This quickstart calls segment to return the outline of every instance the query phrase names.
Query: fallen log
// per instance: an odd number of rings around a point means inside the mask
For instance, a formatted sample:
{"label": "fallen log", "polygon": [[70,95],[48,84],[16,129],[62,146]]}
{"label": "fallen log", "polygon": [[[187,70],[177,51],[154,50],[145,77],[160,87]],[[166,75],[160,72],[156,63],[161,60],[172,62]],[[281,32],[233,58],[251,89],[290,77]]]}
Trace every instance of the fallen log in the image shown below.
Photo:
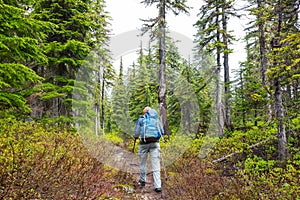
{"label": "fallen log", "polygon": [[[235,155],[239,154],[243,152],[243,150],[239,151],[237,151],[229,154],[225,156],[212,161],[214,163],[220,162],[225,160]],[[249,146],[248,148],[247,146],[247,149],[251,149],[260,145],[272,139],[276,139],[277,138],[276,136],[272,136],[272,137],[266,139],[254,144]]]}

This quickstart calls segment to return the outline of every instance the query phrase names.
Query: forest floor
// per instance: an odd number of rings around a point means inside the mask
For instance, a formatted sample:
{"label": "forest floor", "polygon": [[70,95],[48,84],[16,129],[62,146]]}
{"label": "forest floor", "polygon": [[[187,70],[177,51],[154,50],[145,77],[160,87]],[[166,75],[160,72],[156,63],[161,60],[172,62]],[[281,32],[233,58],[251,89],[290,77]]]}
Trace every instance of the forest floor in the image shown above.
{"label": "forest floor", "polygon": [[164,187],[163,184],[164,181],[162,179],[162,192],[159,193],[155,192],[154,187],[154,182],[152,173],[148,173],[147,176],[147,181],[145,186],[140,186],[138,183],[139,178],[139,174],[134,174],[134,178],[136,181],[134,187],[135,187],[133,193],[127,195],[124,199],[126,200],[130,200],[134,199],[139,200],[168,200],[167,192]]}

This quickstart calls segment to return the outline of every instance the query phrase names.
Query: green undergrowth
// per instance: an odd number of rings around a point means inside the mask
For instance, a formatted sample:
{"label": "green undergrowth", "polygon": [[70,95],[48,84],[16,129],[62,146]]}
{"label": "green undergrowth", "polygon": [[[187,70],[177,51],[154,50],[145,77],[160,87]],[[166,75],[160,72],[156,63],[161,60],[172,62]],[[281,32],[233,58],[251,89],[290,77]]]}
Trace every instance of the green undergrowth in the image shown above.
{"label": "green undergrowth", "polygon": [[[249,160],[246,168],[238,170],[234,175],[223,175],[215,164],[208,161],[193,157],[185,157],[167,168],[168,175],[168,179],[166,182],[166,189],[168,192],[168,196],[172,199],[212,199],[216,200],[231,199],[247,200],[266,199],[276,199],[280,200],[285,199],[300,199],[299,176],[300,169],[296,167],[292,164],[288,164],[284,166],[275,166],[274,163],[266,165],[264,161],[259,161],[253,162],[253,160],[249,166]],[[259,164],[261,168],[253,167]],[[262,171],[260,168],[269,169]]]}
{"label": "green undergrowth", "polygon": [[[169,199],[275,199],[300,199],[300,167],[300,158],[299,137],[295,130],[289,137],[289,145],[290,155],[289,159],[284,162],[277,161],[278,154],[277,149],[277,127],[275,123],[267,126],[254,126],[244,131],[240,130],[229,133],[228,136],[219,137],[211,135],[204,135],[191,141],[186,137],[178,135],[177,136],[171,135],[171,141],[160,142],[164,157],[171,157],[178,149],[185,150],[174,163],[168,164],[166,170],[167,178],[163,170],[162,175]],[[128,144],[129,149],[133,148],[133,139]],[[293,128],[297,131],[297,123],[295,118]],[[137,152],[137,144],[134,151]]]}
{"label": "green undergrowth", "polygon": [[127,178],[126,174],[113,170],[103,165],[89,153],[82,143],[81,138],[73,131],[67,130],[57,126],[49,126],[36,123],[25,123],[8,119],[6,120],[0,120],[0,182],[0,199],[121,199],[125,192],[116,188],[123,184],[129,184],[131,180]]}
{"label": "green undergrowth", "polygon": [[267,127],[253,127],[246,131],[234,131],[227,137],[214,137],[207,135],[194,140],[192,145],[185,154],[167,169],[169,177],[167,184],[169,195],[174,199],[250,199],[300,199],[300,160],[299,129],[295,128],[298,126],[295,122],[291,127],[294,131],[289,136],[289,147],[290,157],[284,162],[278,161],[277,142],[276,136],[277,132],[276,123]]}
{"label": "green undergrowth", "polygon": [[[0,165],[0,199],[127,199],[134,198],[135,189],[134,182],[134,177],[128,174],[102,165],[98,156],[110,155],[109,144],[132,151],[134,146],[134,139],[130,136],[118,133],[114,133],[97,136],[93,133],[85,132],[80,134],[60,126],[41,124],[35,122],[27,123],[8,119],[0,121]],[[170,163],[166,163],[166,168],[162,168],[163,188],[168,199],[256,199],[300,199],[300,157],[299,138],[297,130],[297,120],[292,120],[295,131],[289,134],[289,142],[290,158],[284,162],[277,161],[276,125],[265,127],[253,127],[246,131],[234,131],[227,137],[214,137],[210,135],[203,136],[193,140],[183,135],[171,135],[171,140],[167,141],[165,136],[165,142],[160,142],[164,158],[179,155],[177,159]],[[133,151],[137,153],[138,143]]]}

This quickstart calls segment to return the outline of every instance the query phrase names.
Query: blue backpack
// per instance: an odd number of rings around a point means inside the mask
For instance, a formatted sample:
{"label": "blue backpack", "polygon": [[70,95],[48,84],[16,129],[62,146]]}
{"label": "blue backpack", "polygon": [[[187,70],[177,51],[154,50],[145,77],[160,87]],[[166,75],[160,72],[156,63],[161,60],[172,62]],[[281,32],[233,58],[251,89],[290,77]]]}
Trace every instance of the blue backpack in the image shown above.
{"label": "blue backpack", "polygon": [[158,141],[163,133],[163,130],[160,122],[158,118],[158,112],[153,109],[151,109],[147,111],[142,120],[140,132],[141,139],[145,142],[150,142],[154,140]]}

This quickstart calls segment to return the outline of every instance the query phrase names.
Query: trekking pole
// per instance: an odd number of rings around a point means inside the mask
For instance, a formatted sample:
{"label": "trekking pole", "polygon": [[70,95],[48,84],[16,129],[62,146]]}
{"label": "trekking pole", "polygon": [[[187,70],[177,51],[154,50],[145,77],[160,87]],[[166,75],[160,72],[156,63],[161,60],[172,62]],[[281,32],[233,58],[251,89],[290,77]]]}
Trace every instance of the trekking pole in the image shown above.
{"label": "trekking pole", "polygon": [[135,146],[136,142],[136,138],[134,138],[134,145],[132,151],[134,153]]}

